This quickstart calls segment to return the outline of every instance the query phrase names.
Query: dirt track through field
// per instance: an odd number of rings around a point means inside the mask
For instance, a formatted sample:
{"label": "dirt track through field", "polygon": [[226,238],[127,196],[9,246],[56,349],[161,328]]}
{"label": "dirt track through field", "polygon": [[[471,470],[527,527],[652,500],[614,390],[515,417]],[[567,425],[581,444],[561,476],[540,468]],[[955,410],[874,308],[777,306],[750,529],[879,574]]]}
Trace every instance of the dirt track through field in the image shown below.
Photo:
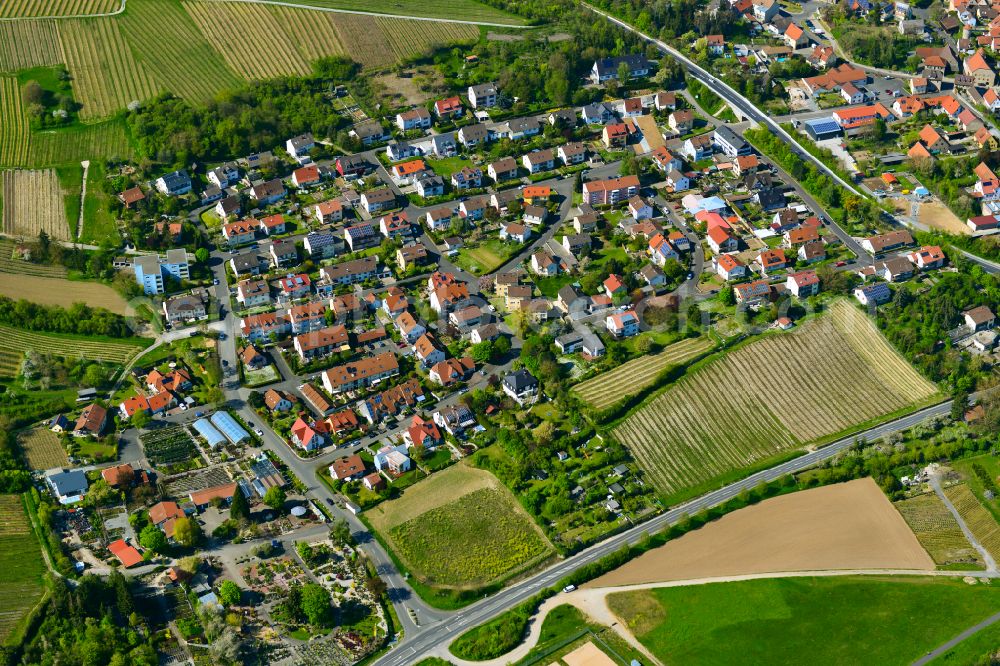
{"label": "dirt track through field", "polygon": [[701,578],[787,571],[857,569],[899,569],[932,570],[936,567],[897,511],[871,479],[866,478],[778,497],[730,514],[713,523],[641,556],[619,568],[586,584],[587,588],[617,586]]}

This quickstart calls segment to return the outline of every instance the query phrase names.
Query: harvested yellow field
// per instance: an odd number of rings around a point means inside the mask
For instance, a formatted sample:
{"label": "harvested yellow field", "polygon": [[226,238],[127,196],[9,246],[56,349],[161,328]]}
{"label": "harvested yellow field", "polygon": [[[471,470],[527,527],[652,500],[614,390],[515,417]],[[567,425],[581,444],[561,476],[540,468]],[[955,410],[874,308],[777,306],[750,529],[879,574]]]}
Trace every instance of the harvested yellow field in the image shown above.
{"label": "harvested yellow field", "polygon": [[44,231],[53,239],[69,240],[70,236],[63,199],[63,193],[56,170],[16,170],[3,172],[3,194],[2,229],[6,235],[36,238],[40,232]]}
{"label": "harvested yellow field", "polygon": [[930,398],[936,393],[934,386],[903,360],[864,314],[845,301],[836,301],[829,313],[802,324],[794,333],[769,334],[729,352],[684,377],[623,421],[614,431],[619,440],[630,447],[654,483],[665,493],[704,487],[775,456],[864,422],[872,421]]}
{"label": "harvested yellow field", "polygon": [[157,93],[152,78],[140,64],[136,62],[118,27],[118,22],[105,19],[74,19],[61,22],[59,31],[67,66],[74,79],[75,95],[82,105],[81,116],[84,120],[110,116],[133,101],[144,101]]}
{"label": "harvested yellow field", "polygon": [[3,0],[0,4],[0,18],[39,17],[57,16],[61,17],[93,15],[113,12],[119,9],[122,4],[121,0]]}
{"label": "harvested yellow field", "polygon": [[996,560],[1000,560],[1000,526],[989,511],[984,507],[966,484],[960,484],[944,489],[945,494],[953,504],[975,538]]}
{"label": "harvested yellow field", "polygon": [[984,563],[980,554],[967,540],[954,516],[934,492],[896,502],[896,507],[919,541],[938,565],[944,565],[956,563],[971,563],[982,567]]}
{"label": "harvested yellow field", "polygon": [[28,118],[22,103],[22,99],[16,78],[0,76],[0,166],[22,166],[28,158],[30,135],[30,127]]}
{"label": "harvested yellow field", "polygon": [[32,21],[8,21],[0,22],[0,72],[13,72],[23,69],[60,64],[62,60],[56,21],[34,20]]}
{"label": "harvested yellow field", "polygon": [[17,438],[30,468],[34,470],[46,470],[54,468],[67,466],[69,462],[65,451],[57,435],[47,428],[37,427],[22,433]]}
{"label": "harvested yellow field", "polygon": [[869,569],[933,570],[935,565],[900,515],[871,478],[864,478],[844,483],[806,490],[770,499],[734,512],[647,553],[583,586],[593,588],[777,572]]}
{"label": "harvested yellow field", "polygon": [[21,298],[45,305],[58,305],[66,308],[77,302],[82,302],[93,307],[100,307],[119,314],[128,315],[133,314],[133,310],[117,291],[107,285],[97,282],[81,281],[24,274],[13,274],[4,272],[0,281],[0,295],[17,299]]}
{"label": "harvested yellow field", "polygon": [[682,365],[695,358],[712,348],[713,342],[707,337],[686,339],[668,346],[659,352],[629,361],[613,369],[602,373],[575,386],[573,390],[586,402],[595,409],[602,410],[630,395],[638,393],[652,384],[661,373],[670,366]]}
{"label": "harvested yellow field", "polygon": [[[231,69],[248,80],[295,74],[307,74],[310,70],[310,64],[290,45],[299,40],[298,36],[288,34],[269,6],[241,3],[184,1],[183,6],[205,36],[219,51]],[[273,44],[274,48],[266,48],[266,57],[262,57],[262,47],[266,44]]]}

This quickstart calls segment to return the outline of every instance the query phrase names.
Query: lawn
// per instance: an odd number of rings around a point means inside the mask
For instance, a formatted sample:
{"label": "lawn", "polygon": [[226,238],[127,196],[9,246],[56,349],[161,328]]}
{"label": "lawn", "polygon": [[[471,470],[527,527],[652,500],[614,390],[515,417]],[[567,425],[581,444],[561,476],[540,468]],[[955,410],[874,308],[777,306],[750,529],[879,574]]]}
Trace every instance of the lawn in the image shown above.
{"label": "lawn", "polygon": [[464,269],[476,275],[483,275],[493,272],[509,260],[521,248],[520,244],[503,242],[496,237],[473,245],[461,248],[458,255],[455,259],[455,264]]}
{"label": "lawn", "polygon": [[25,510],[22,497],[18,495],[0,495],[0,641],[6,641],[20,622],[24,614],[34,606],[42,596],[45,567],[37,540]]}
{"label": "lawn", "polygon": [[79,456],[100,462],[112,461],[116,459],[118,453],[116,444],[105,444],[101,440],[93,438],[76,438],[74,441],[77,453]]}
{"label": "lawn", "polygon": [[609,607],[623,620],[641,642],[663,663],[704,664],[800,664],[806,654],[811,664],[907,664],[995,612],[1000,599],[1000,588],[940,578],[881,578],[834,577],[761,580],[666,588],[609,595]]}
{"label": "lawn", "polygon": [[274,364],[270,364],[256,371],[244,367],[245,386],[254,387],[266,385],[278,381],[280,376]]}
{"label": "lawn", "polygon": [[465,167],[471,167],[475,166],[473,161],[463,156],[455,156],[455,157],[436,159],[432,158],[424,158],[427,165],[439,176],[446,181],[450,181],[451,175]]}
{"label": "lawn", "polygon": [[407,489],[401,498],[383,503],[366,513],[367,518],[420,583],[440,588],[473,589],[496,583],[539,563],[552,554],[552,548],[542,533],[518,504],[513,495],[488,472],[459,464],[435,474]]}
{"label": "lawn", "polygon": [[572,284],[577,281],[578,277],[572,274],[567,273],[563,273],[555,276],[542,278],[537,276],[533,278],[537,287],[541,294],[547,298],[554,299],[556,298],[560,289],[568,284]]}

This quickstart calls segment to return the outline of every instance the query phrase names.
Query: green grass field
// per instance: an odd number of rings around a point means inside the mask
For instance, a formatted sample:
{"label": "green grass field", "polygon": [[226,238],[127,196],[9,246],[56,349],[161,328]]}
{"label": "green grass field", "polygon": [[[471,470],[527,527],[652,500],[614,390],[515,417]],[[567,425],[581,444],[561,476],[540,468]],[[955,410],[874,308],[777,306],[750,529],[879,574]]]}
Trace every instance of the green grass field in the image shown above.
{"label": "green grass field", "polygon": [[888,344],[865,314],[845,301],[836,301],[828,313],[799,325],[793,333],[771,333],[719,355],[693,370],[630,415],[613,432],[632,451],[659,490],[676,496],[672,500],[716,483],[773,458],[784,456],[804,445],[925,402],[937,394],[934,386],[917,372]]}
{"label": "green grass field", "polygon": [[24,616],[41,598],[43,591],[42,577],[45,571],[39,544],[32,529],[20,495],[0,495],[0,642],[5,641]]}
{"label": "green grass field", "polygon": [[474,247],[464,247],[459,250],[459,254],[454,260],[456,265],[476,275],[484,275],[495,271],[511,258],[520,246],[515,243],[508,243],[495,238],[491,238],[480,243]]}
{"label": "green grass field", "polygon": [[801,664],[805,659],[811,664],[907,664],[994,613],[1000,600],[1000,586],[970,585],[954,578],[880,578],[831,577],[762,580],[668,588],[614,594],[608,597],[609,606],[656,657],[665,663],[702,664]]}
{"label": "green grass field", "polygon": [[405,565],[422,584],[449,589],[473,589],[501,581],[546,559],[553,551],[546,538],[519,505],[513,495],[489,473],[459,464],[431,476],[407,489],[401,498],[380,504],[366,513],[367,518],[382,535]]}

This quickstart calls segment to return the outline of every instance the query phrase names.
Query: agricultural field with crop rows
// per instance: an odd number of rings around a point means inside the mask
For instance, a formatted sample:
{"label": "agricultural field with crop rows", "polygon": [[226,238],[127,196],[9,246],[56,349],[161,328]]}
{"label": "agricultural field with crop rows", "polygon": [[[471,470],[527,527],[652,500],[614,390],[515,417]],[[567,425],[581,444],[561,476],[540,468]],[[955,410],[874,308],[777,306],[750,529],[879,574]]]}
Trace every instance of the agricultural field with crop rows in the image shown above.
{"label": "agricultural field with crop rows", "polygon": [[772,333],[732,350],[680,379],[675,385],[641,407],[614,430],[616,437],[629,446],[660,491],[670,493],[701,486],[763,462],[813,441],[923,402],[935,394],[934,386],[905,363],[867,318],[846,301],[836,301],[829,313],[805,323],[792,333]]}
{"label": "agricultural field with crop rows", "polygon": [[[138,340],[134,342],[102,341],[87,337],[36,333],[0,325],[0,339],[4,340],[3,351],[5,359],[7,354],[16,355],[15,375],[25,351],[32,350],[53,355],[71,358],[79,357],[94,361],[124,364],[141,350],[145,342]],[[0,374],[8,374],[9,369],[8,364],[0,362]]]}
{"label": "agricultural field with crop rows", "polygon": [[344,47],[335,30],[334,23],[336,18],[336,14],[297,9],[281,6],[269,7],[281,26],[285,35],[293,35],[297,38],[292,42],[306,60],[311,62],[325,56],[346,54]]}
{"label": "agricultural field with crop rows", "polygon": [[0,72],[10,72],[37,67],[56,65],[62,63],[62,58],[56,21],[34,20],[30,21],[0,21]]}
{"label": "agricultural field with crop rows", "polygon": [[24,509],[22,496],[18,495],[0,495],[0,641],[5,641],[24,615],[40,600],[43,590],[42,576],[46,571],[38,543]]}
{"label": "agricultural field with crop rows", "polygon": [[36,238],[41,231],[45,231],[53,239],[70,240],[70,229],[67,221],[64,194],[57,172],[53,168],[44,170],[20,170],[4,171],[2,175],[3,193],[2,230],[6,235]]}
{"label": "agricultural field with crop rows", "polygon": [[575,386],[574,391],[588,404],[598,410],[605,409],[629,395],[633,395],[653,384],[659,374],[670,366],[681,365],[709,350],[713,345],[712,341],[706,337],[687,339],[668,346],[656,354],[648,355],[627,362],[613,369],[602,373]]}
{"label": "agricultural field with crop rows", "polygon": [[45,427],[36,427],[19,434],[18,441],[23,451],[29,467],[34,470],[45,470],[68,465],[68,458],[57,434]]}
{"label": "agricultural field with crop rows", "polygon": [[91,15],[114,12],[121,6],[121,0],[4,0],[0,5],[0,18],[38,17],[55,16],[76,16]]}
{"label": "agricultural field with crop rows", "polygon": [[955,518],[935,493],[929,493],[897,502],[895,505],[921,544],[937,565],[945,565],[959,563],[968,563],[982,568],[984,563],[978,551],[970,545]]}
{"label": "agricultural field with crop rows", "polygon": [[171,426],[143,433],[140,439],[149,462],[154,466],[177,463],[198,455],[197,448],[192,437],[184,426]]}
{"label": "agricultural field with crop rows", "polygon": [[80,114],[82,121],[110,116],[133,101],[142,101],[153,97],[157,91],[153,78],[141,64],[137,62],[119,30],[119,22],[107,19],[75,19],[60,22],[59,31],[67,68],[73,77],[75,98],[82,104]]}
{"label": "agricultural field with crop rows", "polygon": [[[295,74],[302,75],[310,72],[309,62],[292,46],[298,39],[297,35],[287,33],[278,18],[268,6],[236,3],[200,2],[184,1],[183,6],[196,23],[201,31],[218,49],[225,61],[234,72],[249,80]],[[268,42],[279,44],[281,48],[272,49],[266,58],[260,57],[259,44]]]}
{"label": "agricultural field with crop rows", "polygon": [[292,0],[292,4],[336,9],[353,10],[422,17],[500,23],[515,25],[523,25],[523,20],[516,16],[474,0],[438,0],[434,2],[427,2],[423,0],[397,0],[390,4],[371,3],[365,0]]}
{"label": "agricultural field with crop rows", "polygon": [[992,556],[996,560],[1000,560],[1000,526],[990,513],[981,503],[966,484],[959,484],[943,490],[950,501],[951,501],[973,535]]}
{"label": "agricultural field with crop rows", "polygon": [[0,166],[16,166],[24,164],[28,157],[30,134],[29,120],[22,103],[22,99],[17,79],[13,77],[0,76]]}

